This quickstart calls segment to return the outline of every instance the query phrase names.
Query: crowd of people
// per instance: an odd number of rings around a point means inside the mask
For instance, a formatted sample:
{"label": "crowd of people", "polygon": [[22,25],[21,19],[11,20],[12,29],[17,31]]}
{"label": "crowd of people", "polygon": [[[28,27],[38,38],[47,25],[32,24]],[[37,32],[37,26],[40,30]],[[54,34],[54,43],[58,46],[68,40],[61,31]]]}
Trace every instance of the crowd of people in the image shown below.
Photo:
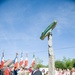
{"label": "crowd of people", "polygon": [[55,75],[75,75],[75,68],[70,69],[72,70],[68,69],[62,69],[64,70],[56,68],[55,71]]}
{"label": "crowd of people", "polygon": [[[64,70],[56,68],[55,69],[55,75],[75,75],[75,68],[70,69],[72,70],[68,69],[62,69]],[[47,70],[46,73],[44,68],[42,71],[42,75],[49,75]]]}
{"label": "crowd of people", "polygon": [[[39,67],[36,67],[35,69],[31,67],[28,68],[24,67],[16,68],[15,66],[14,68],[8,67],[3,67],[5,68],[0,68],[0,75],[48,75],[48,70],[42,69],[40,71]],[[72,70],[66,69],[62,69],[64,70],[56,68],[55,69],[55,75],[75,75],[75,68],[70,69]]]}
{"label": "crowd of people", "polygon": [[[38,69],[40,68],[36,68],[35,70],[31,67],[27,68],[23,66],[19,68],[13,67],[14,68],[8,67],[0,68],[0,75],[42,75],[42,72]],[[38,72],[38,73],[37,74],[37,72]]]}

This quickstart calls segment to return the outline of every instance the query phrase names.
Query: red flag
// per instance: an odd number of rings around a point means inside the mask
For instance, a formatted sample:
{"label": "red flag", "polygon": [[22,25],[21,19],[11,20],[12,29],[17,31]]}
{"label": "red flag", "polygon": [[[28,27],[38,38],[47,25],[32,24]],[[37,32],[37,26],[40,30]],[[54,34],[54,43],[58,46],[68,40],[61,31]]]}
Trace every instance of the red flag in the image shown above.
{"label": "red flag", "polygon": [[2,54],[1,62],[1,66],[3,69],[4,65],[4,51]]}
{"label": "red flag", "polygon": [[35,55],[33,55],[32,64],[31,63],[32,67],[34,67],[35,63]]}
{"label": "red flag", "polygon": [[14,62],[14,67],[18,68],[19,67],[18,58],[18,53],[16,53],[16,56]]}
{"label": "red flag", "polygon": [[21,53],[20,64],[21,67],[23,64],[23,58],[22,54],[24,53]]}
{"label": "red flag", "polygon": [[28,54],[26,54],[25,65],[26,66],[28,66]]}
{"label": "red flag", "polygon": [[9,68],[6,68],[5,71],[5,75],[10,75],[10,72]]}

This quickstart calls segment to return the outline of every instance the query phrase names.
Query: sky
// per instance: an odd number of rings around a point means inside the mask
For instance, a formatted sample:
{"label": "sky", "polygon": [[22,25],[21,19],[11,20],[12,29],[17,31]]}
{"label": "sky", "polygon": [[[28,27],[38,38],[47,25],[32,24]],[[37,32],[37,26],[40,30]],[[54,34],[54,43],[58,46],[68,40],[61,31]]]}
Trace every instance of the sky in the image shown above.
{"label": "sky", "polygon": [[52,41],[53,45],[54,53],[55,60],[62,60],[63,58],[64,57],[72,59],[75,58],[75,1],[73,0],[39,0],[0,0],[0,58],[2,55],[3,50],[4,52],[4,56],[5,60],[9,59],[13,60],[15,57],[17,51],[18,53],[18,60],[20,60],[21,54],[21,52],[23,52],[23,56],[24,60],[26,57],[26,53],[28,54],[29,66],[31,62],[33,57],[33,54],[35,54],[35,57],[40,59],[43,60],[43,64],[46,65],[48,64],[48,39],[47,37],[43,40],[40,39],[41,34],[47,27],[49,25],[55,20],[57,20],[57,24],[53,31],[52,32]]}

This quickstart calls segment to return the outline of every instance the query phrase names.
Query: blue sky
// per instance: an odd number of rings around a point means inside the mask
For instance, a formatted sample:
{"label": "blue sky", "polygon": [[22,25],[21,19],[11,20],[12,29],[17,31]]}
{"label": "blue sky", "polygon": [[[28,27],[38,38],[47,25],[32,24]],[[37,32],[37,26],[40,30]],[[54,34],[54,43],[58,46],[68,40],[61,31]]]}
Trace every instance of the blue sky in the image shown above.
{"label": "blue sky", "polygon": [[0,0],[0,58],[3,51],[4,49],[5,55],[5,59],[14,59],[15,57],[15,53],[18,52],[18,59],[20,59],[21,53],[23,50],[23,56],[25,60],[26,54],[27,52],[28,54],[29,63],[31,63],[32,57],[33,59],[33,54],[35,54],[35,56],[43,60],[43,64],[48,64],[48,43],[47,36],[43,41],[39,39],[43,30],[51,23],[55,20],[57,20],[57,25],[55,29],[54,29],[52,33],[53,33],[53,45],[55,57],[55,60],[58,59],[62,60],[63,56],[67,57],[65,58],[71,58],[71,59],[75,58],[75,1],[73,0],[56,0],[58,1],[52,0]]}

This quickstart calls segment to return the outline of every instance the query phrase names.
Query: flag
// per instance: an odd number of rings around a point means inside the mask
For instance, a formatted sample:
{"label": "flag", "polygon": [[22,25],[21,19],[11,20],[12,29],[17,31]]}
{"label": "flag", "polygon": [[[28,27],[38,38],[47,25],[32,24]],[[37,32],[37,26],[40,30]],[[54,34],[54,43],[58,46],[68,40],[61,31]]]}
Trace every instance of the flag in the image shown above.
{"label": "flag", "polygon": [[35,55],[33,53],[32,65],[31,63],[32,67],[34,67],[35,63]]}
{"label": "flag", "polygon": [[21,67],[23,64],[23,55],[22,54],[24,53],[21,53],[20,64]]}
{"label": "flag", "polygon": [[18,53],[16,53],[16,56],[14,60],[14,67],[18,68],[19,67],[18,58]]}
{"label": "flag", "polygon": [[4,51],[2,54],[1,62],[1,66],[3,69],[4,65]]}
{"label": "flag", "polygon": [[25,65],[25,67],[28,66],[28,54],[26,54]]}

